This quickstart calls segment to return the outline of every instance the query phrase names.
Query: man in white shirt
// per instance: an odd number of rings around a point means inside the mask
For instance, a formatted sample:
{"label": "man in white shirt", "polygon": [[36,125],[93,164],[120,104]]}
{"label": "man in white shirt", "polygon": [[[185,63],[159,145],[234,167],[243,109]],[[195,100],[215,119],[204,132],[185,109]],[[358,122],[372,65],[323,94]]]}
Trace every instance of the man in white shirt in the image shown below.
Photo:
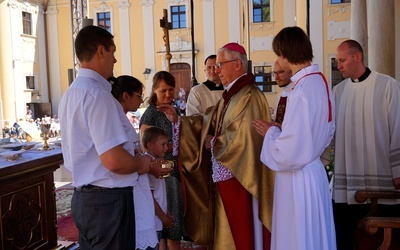
{"label": "man in white shirt", "polygon": [[75,43],[76,54],[81,64],[78,75],[64,95],[60,103],[59,110],[61,129],[63,133],[62,142],[62,149],[65,167],[72,173],[72,184],[75,188],[71,203],[72,215],[79,231],[79,241],[80,249],[135,249],[135,218],[132,188],[137,184],[138,174],[148,172],[152,163],[150,156],[133,156],[134,152],[133,138],[135,133],[120,104],[111,94],[111,85],[107,80],[113,73],[113,67],[116,62],[114,54],[116,50],[112,35],[104,29],[96,26],[87,26],[78,33]]}
{"label": "man in white shirt", "polygon": [[[348,40],[341,43],[337,49],[336,57],[338,68],[346,79],[333,88],[336,104],[336,122],[334,180],[334,188],[333,193],[335,222],[337,235],[338,249],[352,249],[352,234],[356,230],[358,221],[370,210],[367,204],[357,204],[353,196],[357,190],[395,190],[400,188],[400,117],[399,113],[400,101],[400,83],[391,77],[371,70],[364,65],[363,49],[357,41]],[[389,203],[379,200],[378,211],[390,216],[391,211],[400,210],[400,205],[388,205]]]}
{"label": "man in white shirt", "polygon": [[195,86],[191,89],[187,100],[186,109],[186,115],[204,115],[207,108],[214,106],[218,101],[221,97],[224,90],[223,86],[219,77],[215,69],[216,59],[216,55],[209,55],[205,60],[205,68],[206,76],[207,80],[199,85]]}

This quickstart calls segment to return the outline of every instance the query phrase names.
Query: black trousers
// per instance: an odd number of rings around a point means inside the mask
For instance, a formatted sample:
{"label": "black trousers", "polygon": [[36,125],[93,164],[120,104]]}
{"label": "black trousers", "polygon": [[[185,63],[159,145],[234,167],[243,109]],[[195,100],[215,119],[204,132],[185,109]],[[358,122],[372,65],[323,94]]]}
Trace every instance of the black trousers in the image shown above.
{"label": "black trousers", "polygon": [[131,250],[136,248],[135,235],[135,221],[133,195],[133,187],[119,188],[103,188],[89,185],[81,188],[75,188],[71,203],[72,216],[79,231],[79,241],[80,249],[115,249],[122,250],[127,249]]}

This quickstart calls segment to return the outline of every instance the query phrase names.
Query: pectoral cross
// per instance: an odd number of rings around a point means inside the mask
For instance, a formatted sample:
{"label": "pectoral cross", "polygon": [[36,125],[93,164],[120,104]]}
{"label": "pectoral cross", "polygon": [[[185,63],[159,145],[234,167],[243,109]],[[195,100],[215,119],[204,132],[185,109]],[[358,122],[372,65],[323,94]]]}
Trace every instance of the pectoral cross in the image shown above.
{"label": "pectoral cross", "polygon": [[167,66],[168,66],[167,70],[170,71],[170,61],[172,57],[172,56],[170,53],[169,33],[169,30],[172,29],[172,25],[171,22],[168,22],[168,18],[167,9],[163,9],[163,17],[164,18],[160,19],[160,26],[163,30],[164,33],[163,38],[166,48],[166,53],[165,57],[167,60]]}

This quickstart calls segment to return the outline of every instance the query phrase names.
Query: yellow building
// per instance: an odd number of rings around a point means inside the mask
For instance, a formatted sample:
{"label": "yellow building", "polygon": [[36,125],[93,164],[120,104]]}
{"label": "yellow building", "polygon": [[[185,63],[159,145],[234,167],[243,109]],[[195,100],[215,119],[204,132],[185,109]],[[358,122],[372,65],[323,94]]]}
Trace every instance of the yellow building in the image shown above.
{"label": "yellow building", "polygon": [[[115,37],[117,63],[114,68],[115,77],[124,74],[132,75],[141,80],[146,86],[145,95],[150,96],[153,74],[160,70],[169,70],[177,79],[177,93],[181,86],[188,91],[192,85],[192,76],[199,82],[205,81],[204,66],[204,59],[228,42],[237,42],[244,46],[252,63],[252,70],[261,81],[260,87],[264,92],[271,106],[275,106],[276,99],[280,90],[277,86],[267,84],[273,80],[270,73],[276,57],[271,48],[272,38],[284,27],[297,25],[306,30],[312,41],[314,52],[314,61],[328,78],[331,85],[341,80],[341,76],[335,69],[335,51],[338,44],[351,37],[357,40],[364,46],[368,60],[367,65],[372,69],[400,79],[400,0],[260,0],[256,1],[244,0],[93,0],[0,0],[0,122],[25,117],[27,104],[37,116],[57,114],[59,101],[73,79],[77,63],[74,55],[73,40],[76,33],[88,19],[92,19],[94,25],[101,25],[108,29]],[[169,41],[172,58],[169,67],[164,39],[164,30],[159,26],[165,8],[172,26],[169,32]]]}

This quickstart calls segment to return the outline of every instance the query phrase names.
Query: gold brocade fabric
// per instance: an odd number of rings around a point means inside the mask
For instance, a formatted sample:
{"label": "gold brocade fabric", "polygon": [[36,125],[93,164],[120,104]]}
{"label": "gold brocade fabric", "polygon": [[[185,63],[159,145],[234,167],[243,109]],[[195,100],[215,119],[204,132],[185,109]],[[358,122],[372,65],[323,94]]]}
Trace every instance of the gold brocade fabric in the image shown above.
{"label": "gold brocade fabric", "polygon": [[[260,203],[260,219],[267,229],[271,231],[274,178],[275,173],[261,163],[260,156],[263,139],[251,125],[251,120],[258,119],[271,120],[267,100],[254,83],[245,86],[237,93],[231,99],[222,124],[221,132],[214,144],[214,152],[216,159],[229,169],[240,182]],[[226,241],[233,241],[229,239],[230,231],[225,228],[228,224],[223,221],[226,217],[222,206],[215,208],[214,204],[216,195],[211,177],[212,172],[211,165],[211,153],[204,148],[205,139],[207,134],[215,135],[216,124],[220,117],[224,102],[222,98],[213,109],[209,110],[204,117],[199,116],[181,117],[181,133],[179,151],[182,167],[182,175],[184,181],[185,221],[186,230],[191,238],[197,243],[207,246],[214,245],[215,249],[222,249],[217,246],[225,245]],[[215,234],[215,242],[212,241]]]}

